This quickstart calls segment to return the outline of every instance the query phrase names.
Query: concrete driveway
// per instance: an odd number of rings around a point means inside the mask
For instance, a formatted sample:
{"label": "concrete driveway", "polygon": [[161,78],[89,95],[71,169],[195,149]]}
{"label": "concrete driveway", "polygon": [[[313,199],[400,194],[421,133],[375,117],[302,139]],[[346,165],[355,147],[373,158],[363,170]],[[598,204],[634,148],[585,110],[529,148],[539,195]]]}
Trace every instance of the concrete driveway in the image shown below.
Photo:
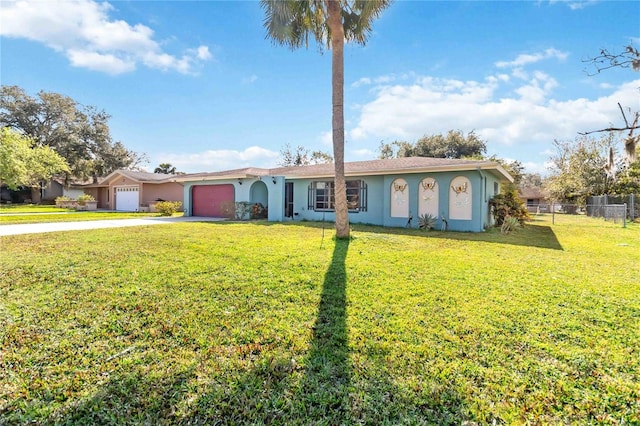
{"label": "concrete driveway", "polygon": [[145,217],[144,218],[126,219],[85,221],[71,222],[59,222],[28,224],[20,224],[0,225],[0,236],[55,232],[64,231],[84,230],[106,228],[111,228],[156,225],[186,222],[201,222],[222,221],[226,219],[222,218],[194,217]]}

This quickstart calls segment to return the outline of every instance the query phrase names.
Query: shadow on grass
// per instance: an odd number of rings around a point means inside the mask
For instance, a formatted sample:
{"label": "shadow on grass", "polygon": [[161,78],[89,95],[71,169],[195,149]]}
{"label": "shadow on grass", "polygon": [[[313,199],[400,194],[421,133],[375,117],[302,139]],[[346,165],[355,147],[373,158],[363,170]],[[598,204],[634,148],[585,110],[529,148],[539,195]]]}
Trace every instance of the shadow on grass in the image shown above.
{"label": "shadow on grass", "polygon": [[[396,228],[362,224],[350,224],[357,237],[357,232],[361,232],[396,235],[422,236],[428,238],[436,238],[462,241],[483,242],[532,247],[555,250],[564,250],[553,230],[550,226],[528,223],[524,227],[509,234],[502,234],[498,228],[491,228],[484,232],[474,233],[470,232],[440,231],[433,230],[427,231],[410,228]],[[292,226],[299,226],[329,230],[333,229],[333,222],[290,221],[280,222],[268,222],[264,220],[240,222],[236,221],[208,222],[217,226],[222,226],[234,224],[250,224],[256,226],[275,226],[285,224]]]}
{"label": "shadow on grass", "polygon": [[212,386],[206,394],[199,399],[188,416],[181,421],[188,424],[349,424],[351,408],[349,393],[351,379],[347,330],[346,293],[347,278],[345,261],[349,245],[349,240],[337,240],[330,263],[325,275],[311,342],[304,363],[299,365],[284,355],[266,355],[257,360],[251,369],[234,377],[232,386]]}
{"label": "shadow on grass", "polygon": [[[183,370],[170,372],[157,377],[151,377],[141,371],[113,373],[109,381],[91,397],[70,403],[65,409],[53,413],[43,422],[35,422],[41,424],[89,425],[154,424],[172,424],[177,422],[176,413],[176,407],[183,397],[188,382],[194,375],[193,366]],[[1,417],[0,424],[4,424]],[[7,424],[12,424],[10,420]]]}
{"label": "shadow on grass", "polygon": [[[128,363],[110,374],[109,380],[87,397],[67,402],[44,419],[38,405],[15,413],[9,419],[0,411],[0,424],[25,421],[36,421],[45,424],[308,424],[351,424],[351,373],[348,341],[346,288],[347,284],[346,258],[350,240],[336,240],[331,259],[325,274],[317,312],[308,349],[297,352],[297,361],[292,358],[296,352],[286,347],[271,347],[262,353],[261,345],[256,343],[241,345],[236,340],[233,347],[256,346],[250,350],[237,351],[235,355],[219,360],[215,354],[196,356],[188,367],[175,367],[165,370],[147,369],[140,365]],[[290,330],[294,333],[307,333],[307,330]]]}
{"label": "shadow on grass", "polygon": [[503,234],[497,229],[491,229],[481,233],[440,232],[430,232],[425,235],[431,238],[437,238],[464,241],[482,242],[503,244],[538,248],[556,250],[564,250],[552,228],[548,226],[527,224],[524,228],[520,229],[508,234]]}
{"label": "shadow on grass", "polygon": [[351,405],[349,400],[350,374],[346,306],[347,308],[346,291],[347,276],[345,260],[348,252],[349,240],[336,240],[331,262],[325,276],[316,322],[313,328],[313,335],[303,383],[301,389],[301,395],[305,401],[306,413],[310,418],[325,421],[329,424],[341,424],[348,423]]}
{"label": "shadow on grass", "polygon": [[350,353],[347,323],[347,273],[346,260],[350,242],[346,240],[336,240],[330,263],[325,274],[310,344],[301,361],[295,361],[289,348],[278,348],[262,353],[258,343],[254,349],[239,352],[234,359],[220,360],[213,354],[194,355],[193,363],[183,368],[148,371],[140,366],[130,367],[136,370],[117,373],[92,396],[69,405],[45,420],[44,424],[272,424],[387,424],[416,423],[441,424],[459,424],[461,419],[470,418],[466,401],[452,384],[443,383],[441,389],[424,391],[399,390],[393,379],[394,363],[390,362],[383,342],[373,338],[354,356],[358,363],[354,367]]}

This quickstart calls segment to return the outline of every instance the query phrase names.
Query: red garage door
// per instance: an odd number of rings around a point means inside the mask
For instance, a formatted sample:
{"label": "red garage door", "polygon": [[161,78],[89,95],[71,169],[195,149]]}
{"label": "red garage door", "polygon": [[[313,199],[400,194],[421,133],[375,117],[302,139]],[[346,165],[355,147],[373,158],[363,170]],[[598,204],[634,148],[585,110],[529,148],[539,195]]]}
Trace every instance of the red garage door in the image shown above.
{"label": "red garage door", "polygon": [[235,195],[234,186],[230,184],[223,185],[197,185],[192,187],[192,216],[219,217],[224,216],[221,210],[222,202],[235,202]]}

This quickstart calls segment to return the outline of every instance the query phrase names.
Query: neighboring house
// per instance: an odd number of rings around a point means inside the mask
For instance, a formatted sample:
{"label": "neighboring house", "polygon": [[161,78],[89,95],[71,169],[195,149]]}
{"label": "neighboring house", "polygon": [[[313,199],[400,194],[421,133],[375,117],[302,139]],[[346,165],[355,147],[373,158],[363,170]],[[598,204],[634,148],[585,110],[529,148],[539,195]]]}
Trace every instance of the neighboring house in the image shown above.
{"label": "neighboring house", "polygon": [[175,180],[178,175],[157,174],[153,173],[125,170],[117,170],[93,184],[74,186],[73,189],[92,195],[98,202],[98,208],[121,211],[148,211],[157,200],[171,201],[182,201],[183,195],[183,186]]}
{"label": "neighboring house", "polygon": [[[513,178],[497,162],[411,157],[405,158],[352,162],[345,163],[345,171],[350,222],[395,227],[417,227],[419,215],[430,214],[439,218],[437,226],[442,227],[445,219],[449,230],[479,232],[492,224],[488,202],[492,196],[499,193],[501,183],[512,182]],[[244,201],[261,204],[268,208],[268,221],[303,220],[321,220],[334,221],[334,164],[316,165],[267,169],[249,168],[210,173],[189,174],[173,177],[184,184],[184,211],[187,216],[223,216],[223,203]]]}
{"label": "neighboring house", "polygon": [[60,178],[53,178],[45,185],[41,189],[41,201],[55,201],[56,198],[63,195],[64,189],[64,180]]}
{"label": "neighboring house", "polygon": [[549,203],[541,188],[533,187],[523,188],[519,190],[519,195],[522,201],[525,203],[527,208],[530,213],[545,212],[549,212]]}
{"label": "neighboring house", "polygon": [[9,189],[5,184],[0,184],[0,203],[32,203],[32,192],[31,188],[26,187],[20,187],[16,190]]}
{"label": "neighboring house", "polygon": [[58,178],[54,178],[44,184],[39,188],[21,187],[16,190],[12,190],[1,184],[0,201],[5,202],[22,203],[26,202],[31,203],[39,203],[45,201],[54,201],[59,196],[63,195],[63,180]]}
{"label": "neighboring house", "polygon": [[70,198],[75,200],[76,199],[80,196],[85,193],[84,189],[84,186],[80,184],[73,184],[71,185],[63,188],[63,196]]}

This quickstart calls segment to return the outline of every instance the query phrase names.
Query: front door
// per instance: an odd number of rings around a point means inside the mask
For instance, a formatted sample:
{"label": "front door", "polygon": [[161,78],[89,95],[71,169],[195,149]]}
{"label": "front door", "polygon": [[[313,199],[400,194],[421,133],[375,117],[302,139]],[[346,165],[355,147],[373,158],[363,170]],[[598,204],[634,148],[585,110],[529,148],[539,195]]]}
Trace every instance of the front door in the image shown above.
{"label": "front door", "polygon": [[284,209],[285,213],[285,217],[290,217],[291,219],[294,215],[294,199],[293,182],[285,182],[285,204]]}

